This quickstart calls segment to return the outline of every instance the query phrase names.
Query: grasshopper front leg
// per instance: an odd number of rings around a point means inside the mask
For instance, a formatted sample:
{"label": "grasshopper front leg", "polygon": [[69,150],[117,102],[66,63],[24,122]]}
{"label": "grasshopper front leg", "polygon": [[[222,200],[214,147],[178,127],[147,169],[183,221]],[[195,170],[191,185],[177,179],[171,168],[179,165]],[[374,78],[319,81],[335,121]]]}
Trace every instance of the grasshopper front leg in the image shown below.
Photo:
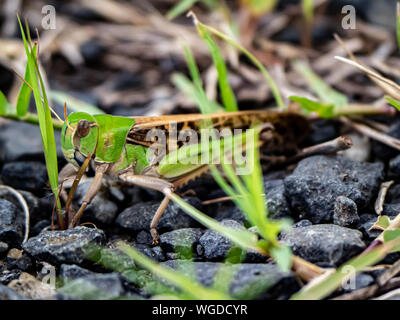
{"label": "grasshopper front leg", "polygon": [[95,172],[95,176],[93,180],[85,194],[82,200],[82,202],[81,206],[79,210],[76,214],[74,214],[69,224],[69,228],[72,228],[77,224],[86,208],[97,194],[101,187],[104,174],[107,170],[109,168],[109,164],[102,164],[97,166]]}
{"label": "grasshopper front leg", "polygon": [[158,191],[164,194],[165,196],[157,210],[151,222],[150,227],[150,232],[152,236],[153,240],[153,244],[158,244],[159,235],[156,229],[158,223],[170,200],[168,195],[174,192],[175,188],[173,184],[165,180],[156,177],[148,176],[135,175],[130,172],[122,174],[119,177],[123,182]]}

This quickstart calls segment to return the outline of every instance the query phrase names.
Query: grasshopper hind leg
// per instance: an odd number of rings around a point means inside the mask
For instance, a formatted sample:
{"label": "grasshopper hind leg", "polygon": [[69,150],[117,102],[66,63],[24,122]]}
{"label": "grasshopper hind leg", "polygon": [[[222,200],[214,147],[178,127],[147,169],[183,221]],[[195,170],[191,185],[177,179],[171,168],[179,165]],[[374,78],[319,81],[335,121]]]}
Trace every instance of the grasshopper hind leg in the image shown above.
{"label": "grasshopper hind leg", "polygon": [[168,204],[170,200],[168,194],[173,193],[175,189],[174,185],[167,181],[156,177],[148,176],[135,175],[129,172],[121,175],[119,177],[122,181],[134,185],[155,190],[163,193],[165,196],[158,208],[151,222],[150,227],[150,232],[152,236],[153,240],[153,244],[158,244],[159,235],[156,229],[160,219]]}

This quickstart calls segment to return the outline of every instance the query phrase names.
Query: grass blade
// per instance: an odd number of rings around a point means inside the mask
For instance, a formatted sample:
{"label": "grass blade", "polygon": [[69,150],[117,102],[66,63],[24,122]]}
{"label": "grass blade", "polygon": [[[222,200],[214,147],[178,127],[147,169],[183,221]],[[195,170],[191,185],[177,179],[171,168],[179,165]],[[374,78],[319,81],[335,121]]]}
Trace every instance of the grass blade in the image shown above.
{"label": "grass blade", "polygon": [[201,26],[209,32],[213,34],[227,42],[243,53],[261,72],[265,78],[271,89],[277,104],[281,108],[285,109],[287,107],[284,103],[278,88],[276,84],[266,69],[258,59],[235,40],[229,36],[221,32],[214,28],[204,24],[199,21],[193,12],[190,12],[189,15],[193,17],[195,24]]}
{"label": "grass blade", "polygon": [[[26,115],[28,111],[31,94],[31,90],[28,85],[24,82],[22,82],[21,88],[18,95],[16,107],[18,117],[22,117]],[[27,67],[25,73],[25,77],[23,78],[27,80],[30,79],[29,68]]]}
{"label": "grass blade", "polygon": [[220,292],[210,288],[206,288],[196,281],[179,273],[172,269],[160,265],[123,242],[118,242],[118,248],[136,262],[144,268],[148,270],[152,273],[168,281],[177,286],[192,299],[203,300],[232,300],[232,298]]}
{"label": "grass blade", "polygon": [[173,8],[169,10],[167,14],[167,18],[171,20],[175,18],[188,10],[196,3],[200,0],[182,0],[177,4],[173,7]]}
{"label": "grass blade", "polygon": [[206,28],[204,28],[201,24],[197,24],[196,26],[199,33],[207,45],[218,73],[218,78],[219,86],[221,94],[221,98],[226,111],[238,111],[237,103],[236,99],[228,80],[228,74],[226,64],[219,48]]}

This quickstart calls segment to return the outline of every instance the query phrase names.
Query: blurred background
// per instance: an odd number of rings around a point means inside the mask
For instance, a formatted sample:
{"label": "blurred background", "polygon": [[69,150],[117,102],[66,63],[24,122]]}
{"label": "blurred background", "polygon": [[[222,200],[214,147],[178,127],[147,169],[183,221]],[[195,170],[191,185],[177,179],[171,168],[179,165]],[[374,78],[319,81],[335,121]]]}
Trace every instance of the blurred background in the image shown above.
{"label": "blurred background", "polygon": [[[285,0],[221,0],[139,0],[78,0],[74,1],[2,0],[0,4],[0,89],[6,96],[11,104],[15,105],[21,82],[15,75],[12,68],[23,74],[25,65],[25,56],[15,12],[30,22],[32,38],[36,38],[36,27],[40,35],[40,59],[54,105],[61,114],[62,99],[68,101],[73,97],[96,106],[108,113],[128,116],[141,115],[157,115],[171,113],[198,112],[194,102],[174,85],[173,76],[178,73],[189,76],[183,54],[183,43],[191,47],[202,76],[207,95],[212,99],[218,100],[217,74],[206,46],[198,34],[191,18],[186,17],[188,10],[193,10],[201,21],[230,35],[239,41],[263,63],[271,73],[285,99],[292,94],[312,98],[312,94],[303,78],[298,75],[292,64],[294,60],[308,60],[312,69],[330,85],[348,96],[351,101],[379,104],[382,100],[382,91],[357,70],[333,59],[334,55],[345,55],[332,34],[337,33],[344,39],[348,48],[359,56],[361,61],[395,80],[400,77],[400,62],[395,32],[396,24],[396,0],[321,0],[307,1]],[[263,77],[244,57],[225,43],[219,42],[229,69],[229,80],[238,100],[240,109],[263,108],[275,104],[270,90]],[[350,5],[354,8],[355,16],[348,17],[343,8]],[[343,22],[349,27],[354,21],[355,29],[344,29]],[[49,6],[55,9],[54,14]]]}

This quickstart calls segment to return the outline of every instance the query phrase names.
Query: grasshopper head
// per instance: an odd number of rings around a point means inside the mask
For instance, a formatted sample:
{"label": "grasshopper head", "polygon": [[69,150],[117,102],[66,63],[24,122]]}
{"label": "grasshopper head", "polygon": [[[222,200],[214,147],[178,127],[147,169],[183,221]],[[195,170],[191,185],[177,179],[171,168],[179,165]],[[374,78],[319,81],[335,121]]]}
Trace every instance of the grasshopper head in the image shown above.
{"label": "grasshopper head", "polygon": [[89,153],[92,157],[95,155],[99,134],[99,127],[94,117],[87,113],[79,112],[70,114],[64,124],[62,129],[61,140],[62,151],[66,159],[75,166],[80,167]]}

